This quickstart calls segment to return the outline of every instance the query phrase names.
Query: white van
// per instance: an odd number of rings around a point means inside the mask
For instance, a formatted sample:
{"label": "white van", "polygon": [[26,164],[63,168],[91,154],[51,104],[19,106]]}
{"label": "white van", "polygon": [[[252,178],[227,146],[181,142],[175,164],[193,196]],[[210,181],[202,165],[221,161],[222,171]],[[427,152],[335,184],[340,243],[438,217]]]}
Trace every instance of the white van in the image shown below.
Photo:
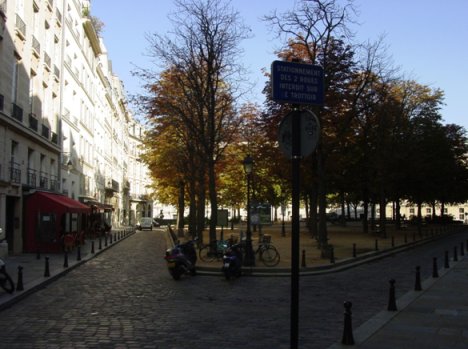
{"label": "white van", "polygon": [[141,217],[137,225],[137,229],[142,230],[147,229],[152,230],[153,224],[153,219],[150,217]]}

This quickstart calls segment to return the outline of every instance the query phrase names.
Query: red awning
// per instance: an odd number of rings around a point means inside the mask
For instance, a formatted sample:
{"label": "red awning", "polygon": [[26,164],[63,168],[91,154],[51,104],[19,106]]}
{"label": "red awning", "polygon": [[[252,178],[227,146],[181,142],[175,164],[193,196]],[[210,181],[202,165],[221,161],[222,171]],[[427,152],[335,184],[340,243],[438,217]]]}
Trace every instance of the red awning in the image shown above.
{"label": "red awning", "polygon": [[64,207],[67,211],[71,212],[82,213],[90,213],[91,210],[90,207],[79,202],[64,195],[46,192],[37,192],[32,195],[36,195],[38,198],[40,197],[48,199]]}

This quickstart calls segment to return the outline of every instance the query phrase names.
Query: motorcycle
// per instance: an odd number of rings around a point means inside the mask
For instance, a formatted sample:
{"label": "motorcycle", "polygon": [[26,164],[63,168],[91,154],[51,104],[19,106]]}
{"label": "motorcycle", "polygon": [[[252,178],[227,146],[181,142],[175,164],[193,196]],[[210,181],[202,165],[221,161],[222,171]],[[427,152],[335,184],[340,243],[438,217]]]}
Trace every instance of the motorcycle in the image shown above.
{"label": "motorcycle", "polygon": [[196,275],[195,263],[196,264],[197,257],[193,241],[189,241],[183,244],[178,244],[173,248],[166,250],[166,256],[163,258],[166,260],[168,269],[170,274],[174,280],[179,280],[183,274]]}
{"label": "motorcycle", "polygon": [[8,273],[6,271],[5,264],[0,258],[0,286],[8,293],[13,293],[14,289],[14,283],[12,279]]}
{"label": "motorcycle", "polygon": [[241,277],[242,261],[242,252],[240,244],[236,244],[228,248],[223,256],[223,262],[222,271],[224,274],[226,279],[228,280],[234,277]]}

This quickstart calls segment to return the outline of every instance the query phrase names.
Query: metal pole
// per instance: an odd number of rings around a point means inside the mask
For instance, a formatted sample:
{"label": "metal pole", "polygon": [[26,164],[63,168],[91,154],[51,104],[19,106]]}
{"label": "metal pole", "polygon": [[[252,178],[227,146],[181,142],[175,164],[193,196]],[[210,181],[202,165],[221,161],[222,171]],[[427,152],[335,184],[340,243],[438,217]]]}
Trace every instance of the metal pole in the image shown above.
{"label": "metal pole", "polygon": [[250,184],[251,175],[249,172],[247,175],[247,217],[246,240],[246,257],[244,263],[245,266],[255,266],[255,262],[253,254],[252,241],[251,225],[250,202],[250,189],[251,185]]}
{"label": "metal pole", "polygon": [[295,106],[292,121],[292,165],[291,169],[292,173],[292,221],[291,244],[291,310],[290,349],[298,349],[299,295],[299,242],[300,226],[299,215],[300,193],[300,174],[301,144],[300,136],[301,126],[300,113]]}

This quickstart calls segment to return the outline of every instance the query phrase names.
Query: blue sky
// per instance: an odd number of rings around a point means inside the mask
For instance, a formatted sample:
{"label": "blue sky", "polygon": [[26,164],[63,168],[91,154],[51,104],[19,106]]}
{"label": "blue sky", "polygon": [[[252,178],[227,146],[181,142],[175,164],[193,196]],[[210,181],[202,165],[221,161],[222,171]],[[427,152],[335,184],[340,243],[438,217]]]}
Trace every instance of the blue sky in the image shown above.
{"label": "blue sky", "polygon": [[[357,21],[361,24],[354,27],[358,41],[377,40],[380,35],[384,34],[388,53],[392,58],[394,63],[407,77],[434,88],[441,88],[445,93],[445,105],[441,111],[445,123],[454,123],[464,126],[468,131],[468,87],[468,0],[355,0],[355,4],[359,11]],[[126,1],[92,0],[91,13],[106,23],[102,35],[112,63],[114,72],[124,83],[126,91],[130,94],[141,92],[140,82],[130,74],[134,65],[146,68],[153,67],[145,53],[149,46],[144,34],[156,32],[163,35],[171,31],[172,26],[166,15],[175,9],[172,0],[140,0]],[[294,6],[295,0],[231,0],[232,6],[240,12],[245,24],[251,28],[254,36],[243,42],[244,56],[239,58],[250,72],[249,78],[256,86],[253,91],[252,101],[261,104],[264,99],[261,93],[265,80],[261,70],[270,67],[272,61],[276,59],[274,52],[280,44],[271,30],[260,18],[275,9],[281,12]]]}

